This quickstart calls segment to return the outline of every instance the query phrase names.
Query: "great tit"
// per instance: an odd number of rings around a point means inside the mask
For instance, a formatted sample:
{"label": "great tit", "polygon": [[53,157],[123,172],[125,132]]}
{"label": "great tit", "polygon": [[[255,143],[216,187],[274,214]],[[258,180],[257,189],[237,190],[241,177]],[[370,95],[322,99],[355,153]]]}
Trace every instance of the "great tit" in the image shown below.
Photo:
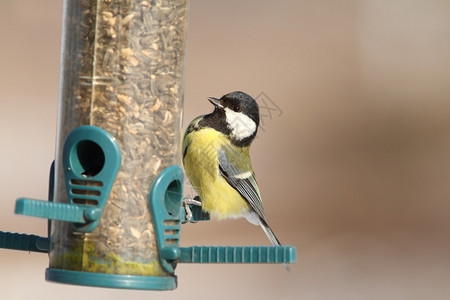
{"label": "great tit", "polygon": [[249,95],[240,91],[236,91],[226,94],[219,99],[211,97],[207,99],[214,105],[214,111],[210,114],[198,116],[188,126],[184,136],[182,147],[183,163],[186,174],[199,197],[201,202],[202,210],[219,219],[245,217],[251,224],[260,225],[273,245],[280,245],[279,241],[269,226],[264,213],[260,192],[251,164],[249,152],[250,146],[257,133],[259,122],[259,108],[257,102]]}

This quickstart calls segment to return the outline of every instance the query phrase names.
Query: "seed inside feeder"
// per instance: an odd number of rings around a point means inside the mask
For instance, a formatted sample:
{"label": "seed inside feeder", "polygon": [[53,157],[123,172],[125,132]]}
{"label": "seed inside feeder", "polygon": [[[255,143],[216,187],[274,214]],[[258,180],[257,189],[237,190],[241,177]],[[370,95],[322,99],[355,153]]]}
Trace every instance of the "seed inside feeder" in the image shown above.
{"label": "seed inside feeder", "polygon": [[116,138],[122,153],[122,164],[97,228],[90,233],[79,233],[69,224],[62,222],[52,222],[50,264],[52,268],[130,275],[165,275],[160,265],[148,200],[148,196],[153,180],[164,169],[170,165],[180,163],[181,120],[183,99],[183,76],[187,7],[186,1],[159,0],[152,4],[146,1],[121,0],[85,1],[68,1],[65,10],[65,25],[56,166],[55,202],[67,202],[61,159],[62,148],[66,137],[72,130],[81,125],[93,125],[103,128]]}

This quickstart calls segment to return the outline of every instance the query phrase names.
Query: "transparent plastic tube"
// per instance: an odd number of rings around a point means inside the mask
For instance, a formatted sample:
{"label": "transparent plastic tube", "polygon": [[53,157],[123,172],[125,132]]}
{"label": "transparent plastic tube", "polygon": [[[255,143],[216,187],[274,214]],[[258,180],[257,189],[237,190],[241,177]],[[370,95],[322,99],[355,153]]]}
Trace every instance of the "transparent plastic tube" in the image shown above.
{"label": "transparent plastic tube", "polygon": [[148,200],[149,191],[154,178],[167,166],[180,163],[181,124],[183,101],[183,75],[187,12],[187,0],[134,1],[130,0],[66,0],[65,6],[56,159],[54,201],[67,203],[67,198],[61,159],[65,139],[72,130],[82,125],[93,125],[103,128],[116,138],[122,152],[122,163],[98,226],[90,233],[79,233],[68,222],[52,222],[50,258],[50,268],[116,274],[162,276],[166,275],[160,264]]}

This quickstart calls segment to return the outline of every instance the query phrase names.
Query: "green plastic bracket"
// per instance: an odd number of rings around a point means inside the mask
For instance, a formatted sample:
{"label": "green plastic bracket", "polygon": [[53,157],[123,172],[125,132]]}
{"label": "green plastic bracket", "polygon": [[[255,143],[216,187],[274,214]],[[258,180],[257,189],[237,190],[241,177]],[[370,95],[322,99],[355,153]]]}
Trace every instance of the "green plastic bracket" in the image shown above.
{"label": "green plastic bracket", "polygon": [[67,136],[64,146],[62,160],[69,203],[64,203],[23,198],[19,198],[16,203],[16,214],[26,215],[61,221],[71,222],[77,231],[84,232],[90,232],[97,226],[121,163],[121,154],[120,149],[114,137],[104,130],[98,127],[86,125],[75,129]]}
{"label": "green plastic bracket", "polygon": [[181,225],[182,211],[182,192],[183,172],[179,166],[173,165],[163,170],[154,181],[149,195],[150,209],[152,214],[155,231],[156,239],[159,250],[161,264],[167,272],[173,275],[177,260],[181,254],[179,247],[179,242]]}

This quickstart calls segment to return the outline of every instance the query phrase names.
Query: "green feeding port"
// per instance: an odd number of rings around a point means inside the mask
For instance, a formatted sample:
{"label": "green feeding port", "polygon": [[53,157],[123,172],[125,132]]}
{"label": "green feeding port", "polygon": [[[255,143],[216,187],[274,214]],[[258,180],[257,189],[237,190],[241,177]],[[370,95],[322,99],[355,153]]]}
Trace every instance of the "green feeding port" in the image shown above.
{"label": "green feeding port", "polygon": [[182,183],[178,180],[173,180],[168,186],[165,192],[164,203],[167,211],[169,215],[174,216],[178,215],[180,209],[182,196]]}
{"label": "green feeding port", "polygon": [[70,157],[73,164],[77,159],[80,164],[76,164],[81,169],[77,170],[81,175],[87,177],[91,177],[96,175],[101,172],[105,164],[105,155],[101,147],[95,142],[91,140],[81,140],[77,145],[72,155],[77,157]]}
{"label": "green feeding port", "polygon": [[[62,160],[64,168],[64,175],[68,204],[52,197],[48,201],[25,198],[17,199],[15,213],[26,215],[72,223],[77,232],[91,232],[97,227],[108,197],[121,164],[121,153],[114,137],[104,130],[98,127],[86,125],[75,129],[70,133],[65,141]],[[54,190],[52,185],[50,191]],[[50,178],[54,178],[53,173]]]}

